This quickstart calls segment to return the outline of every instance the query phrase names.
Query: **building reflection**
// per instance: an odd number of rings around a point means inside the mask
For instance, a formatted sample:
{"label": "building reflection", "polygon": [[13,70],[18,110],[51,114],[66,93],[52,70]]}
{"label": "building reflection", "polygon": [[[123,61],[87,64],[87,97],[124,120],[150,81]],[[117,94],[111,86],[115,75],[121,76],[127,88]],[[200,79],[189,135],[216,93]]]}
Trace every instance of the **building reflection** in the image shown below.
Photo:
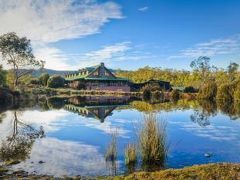
{"label": "building reflection", "polygon": [[72,112],[77,113],[82,116],[84,116],[90,118],[94,118],[100,120],[100,122],[104,122],[105,118],[112,115],[112,113],[115,109],[119,107],[128,105],[131,100],[132,99],[128,96],[84,96],[79,97],[73,97],[68,99],[65,104],[64,109],[65,109]]}

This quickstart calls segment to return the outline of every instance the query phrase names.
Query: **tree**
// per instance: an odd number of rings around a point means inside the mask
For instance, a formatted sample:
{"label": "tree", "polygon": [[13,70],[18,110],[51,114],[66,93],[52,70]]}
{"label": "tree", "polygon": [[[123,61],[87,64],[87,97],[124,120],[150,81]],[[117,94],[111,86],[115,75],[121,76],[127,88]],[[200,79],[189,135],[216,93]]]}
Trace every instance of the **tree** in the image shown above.
{"label": "tree", "polygon": [[47,86],[47,83],[50,76],[48,75],[50,74],[45,73],[43,74],[39,77],[39,82],[40,80],[41,85],[46,86]]}
{"label": "tree", "polygon": [[209,65],[210,59],[210,58],[206,56],[200,56],[200,57],[191,62],[190,67],[192,68],[199,73],[200,73],[201,76],[200,76],[203,81],[206,81],[211,68],[210,63]]}
{"label": "tree", "polygon": [[66,80],[62,77],[58,75],[53,75],[55,76],[52,76],[48,79],[47,86],[51,88],[57,88],[64,87],[65,81]]}
{"label": "tree", "polygon": [[20,78],[32,72],[33,69],[39,67],[39,68],[43,66],[45,62],[36,60],[32,52],[32,48],[30,42],[30,40],[25,37],[20,38],[13,32],[0,36],[0,52],[2,56],[2,60],[6,62],[12,68],[13,76],[13,85],[15,89],[18,85],[18,82]]}
{"label": "tree", "polygon": [[227,68],[228,76],[229,74],[229,78],[232,82],[235,78],[235,75],[238,70],[239,64],[235,63],[236,62],[231,62]]}

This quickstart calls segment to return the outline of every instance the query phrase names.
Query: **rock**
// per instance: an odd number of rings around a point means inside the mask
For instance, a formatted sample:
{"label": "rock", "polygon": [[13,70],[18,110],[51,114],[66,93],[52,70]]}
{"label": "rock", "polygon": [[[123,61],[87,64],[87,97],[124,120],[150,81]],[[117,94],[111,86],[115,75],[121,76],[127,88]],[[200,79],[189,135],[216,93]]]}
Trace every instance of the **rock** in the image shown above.
{"label": "rock", "polygon": [[204,153],[204,155],[207,159],[208,158],[212,156],[212,153]]}
{"label": "rock", "polygon": [[39,160],[39,164],[42,164],[46,162],[40,161]]}

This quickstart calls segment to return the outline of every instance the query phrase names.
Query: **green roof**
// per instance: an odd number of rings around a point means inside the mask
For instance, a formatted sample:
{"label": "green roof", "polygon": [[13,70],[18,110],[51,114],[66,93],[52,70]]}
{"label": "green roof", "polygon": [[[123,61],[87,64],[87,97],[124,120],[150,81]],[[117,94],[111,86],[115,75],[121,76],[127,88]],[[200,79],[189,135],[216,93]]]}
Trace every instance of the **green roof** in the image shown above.
{"label": "green roof", "polygon": [[97,78],[93,77],[79,76],[75,76],[71,78],[64,78],[69,81],[74,80],[97,80],[112,81],[128,81],[128,79],[124,78],[113,78],[109,77],[111,78],[103,77],[95,77]]}
{"label": "green roof", "polygon": [[77,76],[65,77],[65,80],[70,80],[68,81],[75,80],[84,79],[86,76],[87,75],[75,75]]}
{"label": "green roof", "polygon": [[[92,77],[90,76],[96,69],[101,67],[102,65],[103,64],[103,67],[111,73],[111,71],[105,67],[103,63],[101,63],[101,65],[93,66],[94,67],[89,67],[82,69],[80,69],[77,73],[71,74],[65,76],[65,80],[69,81],[80,80],[97,80],[102,81],[100,80],[107,81],[127,81],[129,80],[125,78],[121,78],[115,77],[113,74],[113,77],[103,76],[105,77],[99,77],[101,76],[96,77]],[[86,74],[82,74],[80,73],[85,71],[87,71],[90,73]]]}

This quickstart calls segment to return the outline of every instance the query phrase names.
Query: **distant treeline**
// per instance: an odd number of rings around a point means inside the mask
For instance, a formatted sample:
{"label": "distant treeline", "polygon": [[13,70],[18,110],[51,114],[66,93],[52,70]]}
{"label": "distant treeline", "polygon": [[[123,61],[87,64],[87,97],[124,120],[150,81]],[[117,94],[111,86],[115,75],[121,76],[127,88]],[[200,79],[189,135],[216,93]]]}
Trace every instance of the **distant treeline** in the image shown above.
{"label": "distant treeline", "polygon": [[238,70],[238,63],[230,63],[230,65],[224,69],[225,68],[218,68],[210,65],[208,58],[206,63],[205,60],[208,57],[200,57],[191,63],[192,71],[182,70],[166,69],[162,69],[159,67],[151,67],[147,66],[134,71],[124,71],[120,70],[116,71],[116,76],[127,78],[136,83],[140,83],[145,82],[152,79],[166,81],[170,82],[172,86],[192,86],[198,89],[202,84],[210,79],[215,81],[218,86],[223,83],[231,81],[235,79],[240,79],[240,73]]}

